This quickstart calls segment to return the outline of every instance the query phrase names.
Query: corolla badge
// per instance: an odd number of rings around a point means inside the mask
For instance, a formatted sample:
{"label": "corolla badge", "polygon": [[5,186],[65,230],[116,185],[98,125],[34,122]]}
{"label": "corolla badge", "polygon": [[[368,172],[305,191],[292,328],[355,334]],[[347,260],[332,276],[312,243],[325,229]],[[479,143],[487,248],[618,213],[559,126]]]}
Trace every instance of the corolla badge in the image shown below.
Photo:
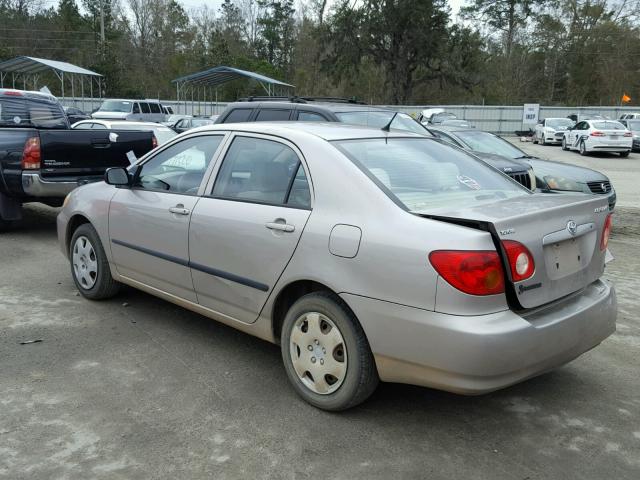
{"label": "corolla badge", "polygon": [[571,220],[569,221],[568,222],[566,228],[568,232],[572,235],[575,235],[577,232],[577,225],[575,221]]}

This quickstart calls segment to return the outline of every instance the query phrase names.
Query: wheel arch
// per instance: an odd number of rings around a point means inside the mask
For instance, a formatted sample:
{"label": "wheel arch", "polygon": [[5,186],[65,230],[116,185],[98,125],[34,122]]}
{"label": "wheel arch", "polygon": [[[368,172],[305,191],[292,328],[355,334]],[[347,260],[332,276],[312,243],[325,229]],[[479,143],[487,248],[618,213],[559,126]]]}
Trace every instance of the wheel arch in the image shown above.
{"label": "wheel arch", "polygon": [[91,224],[90,220],[83,214],[77,213],[72,216],[69,220],[66,227],[65,238],[65,247],[67,252],[69,251],[71,239],[75,230],[84,224]]}

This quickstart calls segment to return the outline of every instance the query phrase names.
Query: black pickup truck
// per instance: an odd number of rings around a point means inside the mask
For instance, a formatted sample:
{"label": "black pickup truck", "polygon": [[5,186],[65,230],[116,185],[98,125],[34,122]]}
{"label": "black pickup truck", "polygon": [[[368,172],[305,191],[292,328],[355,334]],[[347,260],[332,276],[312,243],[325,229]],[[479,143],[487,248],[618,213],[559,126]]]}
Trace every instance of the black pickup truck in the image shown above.
{"label": "black pickup truck", "polygon": [[130,165],[128,151],[139,158],[154,147],[153,133],[148,131],[114,130],[71,130],[63,108],[53,96],[41,93],[6,89],[0,89],[0,230],[9,226],[13,221],[21,219],[23,203],[38,202],[53,206],[61,206],[66,195],[78,185],[102,180],[105,170],[110,167]]}

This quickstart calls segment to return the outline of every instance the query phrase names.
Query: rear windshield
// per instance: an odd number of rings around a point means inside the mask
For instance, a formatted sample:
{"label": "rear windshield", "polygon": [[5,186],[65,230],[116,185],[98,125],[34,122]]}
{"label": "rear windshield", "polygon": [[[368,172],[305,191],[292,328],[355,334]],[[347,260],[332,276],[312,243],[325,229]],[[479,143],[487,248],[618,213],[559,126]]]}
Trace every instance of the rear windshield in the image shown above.
{"label": "rear windshield", "polygon": [[617,130],[625,130],[626,127],[620,123],[616,121],[592,121],[592,123],[593,127],[598,129]]}
{"label": "rear windshield", "polygon": [[4,95],[0,97],[0,127],[24,127],[49,129],[65,129],[69,128],[64,110],[56,101],[38,100],[21,96],[12,96]]}
{"label": "rear windshield", "polygon": [[[359,125],[368,126],[376,128],[380,128],[384,127],[389,123],[396,112],[390,111],[356,111],[354,112],[337,112],[336,115],[341,122],[354,125]],[[430,135],[428,131],[418,122],[408,115],[403,113],[398,113],[393,120],[390,128],[396,130],[408,131],[424,135]]]}
{"label": "rear windshield", "polygon": [[432,212],[442,207],[468,206],[494,202],[503,199],[526,195],[530,192],[489,166],[459,150],[429,139],[408,138],[348,140],[336,141],[332,143],[349,158],[399,205],[412,212]]}
{"label": "rear windshield", "polygon": [[128,113],[132,111],[133,102],[128,101],[108,100],[103,102],[98,111],[117,112]]}
{"label": "rear windshield", "polygon": [[506,141],[490,133],[479,131],[456,131],[455,134],[474,151],[484,153],[500,155],[509,158],[522,158],[526,154]]}

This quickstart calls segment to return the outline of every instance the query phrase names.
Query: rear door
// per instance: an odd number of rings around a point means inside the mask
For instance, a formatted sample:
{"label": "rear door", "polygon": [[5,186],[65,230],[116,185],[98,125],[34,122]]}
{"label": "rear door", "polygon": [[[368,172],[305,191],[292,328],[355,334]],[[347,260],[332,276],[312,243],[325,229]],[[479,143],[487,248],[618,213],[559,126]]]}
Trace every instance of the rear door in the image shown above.
{"label": "rear door", "polygon": [[271,290],[284,270],[294,252],[311,211],[311,187],[301,154],[293,145],[283,140],[260,135],[237,135],[233,137],[220,165],[216,167],[215,183],[207,187],[207,195],[199,201],[194,210],[189,233],[190,261],[193,281],[198,300],[201,305],[246,323],[255,321]]}
{"label": "rear door", "polygon": [[72,130],[40,130],[42,161],[41,176],[46,177],[85,176],[102,176],[107,168],[117,166],[128,166],[130,163],[127,157],[127,152],[132,151],[138,158],[152,149],[152,133],[140,131],[115,131],[92,129],[86,130],[74,129]]}

